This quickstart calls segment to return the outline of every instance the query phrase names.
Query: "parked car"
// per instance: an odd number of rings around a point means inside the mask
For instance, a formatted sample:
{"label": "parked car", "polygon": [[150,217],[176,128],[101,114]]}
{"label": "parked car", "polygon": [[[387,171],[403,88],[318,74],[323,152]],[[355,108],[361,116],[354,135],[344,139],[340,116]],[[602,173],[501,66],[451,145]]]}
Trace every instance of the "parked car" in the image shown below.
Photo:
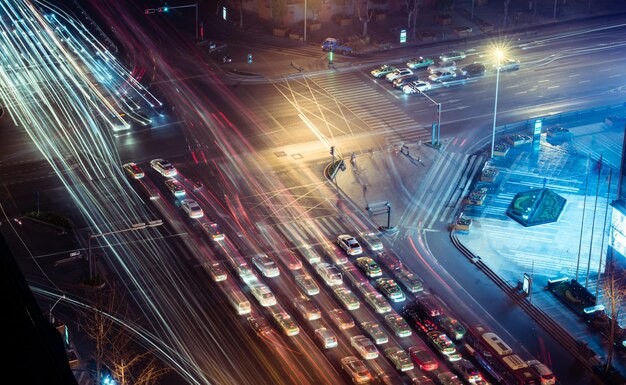
{"label": "parked car", "polygon": [[397,67],[384,64],[386,65],[380,65],[382,66],[376,68],[371,71],[371,75],[376,78],[381,78],[385,76],[389,73],[394,71],[398,69]]}
{"label": "parked car", "polygon": [[386,80],[391,83],[394,80],[399,77],[413,74],[412,70],[408,68],[401,68],[389,73],[385,77]]}
{"label": "parked car", "polygon": [[411,69],[415,69],[427,67],[433,64],[434,64],[434,60],[429,58],[420,57],[407,61],[407,67]]}
{"label": "parked car", "polygon": [[444,53],[439,56],[439,59],[443,61],[458,60],[462,60],[466,58],[466,53],[462,51],[451,51]]}

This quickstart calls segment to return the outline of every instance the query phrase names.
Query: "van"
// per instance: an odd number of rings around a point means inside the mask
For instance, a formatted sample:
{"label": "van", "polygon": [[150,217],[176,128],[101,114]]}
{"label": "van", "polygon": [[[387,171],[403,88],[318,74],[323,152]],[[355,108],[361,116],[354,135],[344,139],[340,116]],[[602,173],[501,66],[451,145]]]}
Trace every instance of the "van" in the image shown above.
{"label": "van", "polygon": [[326,263],[320,263],[316,265],[316,270],[318,274],[322,277],[328,286],[332,286],[341,284],[343,282],[342,275],[336,267],[330,264]]}
{"label": "van", "polygon": [[251,306],[249,301],[241,291],[237,289],[233,289],[229,294],[229,301],[239,315],[242,315],[251,313]]}

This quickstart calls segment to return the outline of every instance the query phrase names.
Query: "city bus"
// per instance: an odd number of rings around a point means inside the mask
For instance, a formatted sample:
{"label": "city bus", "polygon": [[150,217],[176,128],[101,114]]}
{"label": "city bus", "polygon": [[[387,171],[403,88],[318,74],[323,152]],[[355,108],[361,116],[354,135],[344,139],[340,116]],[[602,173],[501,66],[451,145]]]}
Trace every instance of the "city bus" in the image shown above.
{"label": "city bus", "polygon": [[540,385],[540,380],[537,375],[522,358],[513,351],[499,336],[482,326],[474,326],[469,329],[465,336],[466,346],[467,350],[475,359],[498,383],[506,385]]}

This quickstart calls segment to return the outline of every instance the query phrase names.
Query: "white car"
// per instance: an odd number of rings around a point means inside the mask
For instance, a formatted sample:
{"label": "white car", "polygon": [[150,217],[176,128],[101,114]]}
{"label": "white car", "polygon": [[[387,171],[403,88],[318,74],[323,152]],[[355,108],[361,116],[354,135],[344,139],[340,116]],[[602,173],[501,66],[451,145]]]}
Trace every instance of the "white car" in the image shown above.
{"label": "white car", "polygon": [[441,61],[428,67],[428,72],[432,74],[439,72],[444,72],[448,71],[452,72],[456,70],[456,63],[453,61]]}
{"label": "white car", "polygon": [[389,340],[388,335],[384,331],[380,324],[373,322],[367,321],[361,323],[361,326],[366,333],[371,337],[374,342],[378,345],[387,343]]}
{"label": "white car", "polygon": [[414,369],[414,365],[409,355],[401,348],[397,346],[390,346],[384,350],[385,355],[395,366],[397,370],[402,372]]}
{"label": "white car", "polygon": [[353,384],[362,384],[371,383],[374,379],[371,373],[361,360],[360,360],[354,356],[348,356],[341,359],[341,366],[344,371],[349,375],[352,380]]}
{"label": "white car", "polygon": [[227,274],[222,265],[220,262],[214,262],[207,266],[209,273],[214,281],[217,282],[223,281],[227,279]]}
{"label": "white car", "polygon": [[194,200],[190,199],[185,199],[181,201],[181,208],[187,213],[190,218],[194,219],[198,218],[203,217],[204,214],[202,209],[198,203]]}
{"label": "white car", "polygon": [[265,277],[276,277],[280,275],[280,271],[277,266],[273,259],[271,259],[268,255],[264,254],[259,254],[252,257],[252,261],[253,263]]}
{"label": "white car", "polygon": [[409,84],[404,86],[402,90],[404,94],[410,95],[419,93],[424,92],[429,90],[433,87],[432,86],[430,82],[418,80],[418,81]]}
{"label": "white car", "polygon": [[364,244],[372,251],[378,251],[383,249],[383,244],[376,234],[372,232],[360,232],[359,235]]}
{"label": "white car", "polygon": [[310,276],[305,274],[295,276],[295,280],[297,284],[306,294],[311,296],[319,294],[320,290],[314,279]]}
{"label": "white car", "polygon": [[335,334],[332,330],[325,327],[321,327],[315,330],[315,336],[325,349],[333,348],[338,346],[338,340]]}
{"label": "white car", "polygon": [[377,358],[379,355],[378,351],[374,343],[370,339],[363,335],[358,335],[351,337],[350,342],[351,340],[351,345],[360,355],[363,359],[368,360]]}
{"label": "white car", "polygon": [[364,251],[358,242],[355,237],[350,235],[344,234],[337,237],[337,244],[349,255],[359,255]]}
{"label": "white car", "polygon": [[412,70],[408,68],[401,68],[389,73],[385,77],[386,80],[391,83],[392,82],[397,78],[403,76],[410,75],[414,74]]}
{"label": "white car", "polygon": [[261,306],[266,307],[276,305],[277,302],[275,297],[267,285],[260,283],[250,284],[250,289],[252,294],[257,300]]}
{"label": "white car", "polygon": [[310,320],[316,320],[321,318],[321,311],[314,301],[307,297],[303,296],[304,297],[298,297],[294,299],[294,307],[299,311],[303,318]]}
{"label": "white car", "polygon": [[401,338],[410,336],[412,333],[410,326],[406,322],[399,314],[392,313],[385,315],[385,321],[389,327],[393,330],[396,335]]}
{"label": "white car", "polygon": [[168,179],[164,182],[169,191],[177,198],[178,198],[182,197],[186,195],[186,192],[183,184],[177,180],[175,179]]}
{"label": "white car", "polygon": [[347,310],[355,310],[360,308],[360,303],[358,299],[353,292],[348,289],[341,286],[334,289],[335,294],[339,300],[344,305]]}
{"label": "white car", "polygon": [[[520,61],[515,59],[509,58],[505,58],[500,64],[500,70],[501,72],[508,71],[512,71],[519,70],[520,68]],[[495,71],[496,70],[497,70],[498,65],[495,62],[493,67]]]}
{"label": "white car", "polygon": [[343,277],[339,270],[334,266],[330,264],[326,263],[318,263],[315,267],[317,272],[324,280],[328,286],[332,286],[339,285],[343,282]]}
{"label": "white car", "polygon": [[377,313],[382,314],[387,313],[391,311],[391,306],[383,296],[375,292],[368,292],[365,296],[365,300]]}
{"label": "white car", "polygon": [[175,167],[169,162],[163,159],[155,159],[150,161],[151,167],[162,175],[166,177],[173,177],[177,175],[177,171]]}
{"label": "white car", "polygon": [[439,59],[443,61],[458,60],[462,60],[466,58],[466,56],[465,52],[461,51],[452,51],[444,53],[443,54],[439,56]]}

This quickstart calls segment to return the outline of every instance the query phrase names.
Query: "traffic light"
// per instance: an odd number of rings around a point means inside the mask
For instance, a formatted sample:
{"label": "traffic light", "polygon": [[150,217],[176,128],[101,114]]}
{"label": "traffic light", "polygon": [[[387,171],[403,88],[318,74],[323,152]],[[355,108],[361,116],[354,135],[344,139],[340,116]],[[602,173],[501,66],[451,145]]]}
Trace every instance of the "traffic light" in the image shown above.
{"label": "traffic light", "polygon": [[335,147],[333,146],[331,146],[330,149],[330,155],[333,156],[334,156]]}
{"label": "traffic light", "polygon": [[329,64],[333,64],[333,59],[334,51],[331,50],[329,53]]}
{"label": "traffic light", "polygon": [[251,64],[252,62],[252,54],[248,54],[247,59],[248,64]]}
{"label": "traffic light", "polygon": [[167,6],[163,7],[161,7],[157,8],[157,11],[160,12],[167,12],[169,11],[169,7]]}

